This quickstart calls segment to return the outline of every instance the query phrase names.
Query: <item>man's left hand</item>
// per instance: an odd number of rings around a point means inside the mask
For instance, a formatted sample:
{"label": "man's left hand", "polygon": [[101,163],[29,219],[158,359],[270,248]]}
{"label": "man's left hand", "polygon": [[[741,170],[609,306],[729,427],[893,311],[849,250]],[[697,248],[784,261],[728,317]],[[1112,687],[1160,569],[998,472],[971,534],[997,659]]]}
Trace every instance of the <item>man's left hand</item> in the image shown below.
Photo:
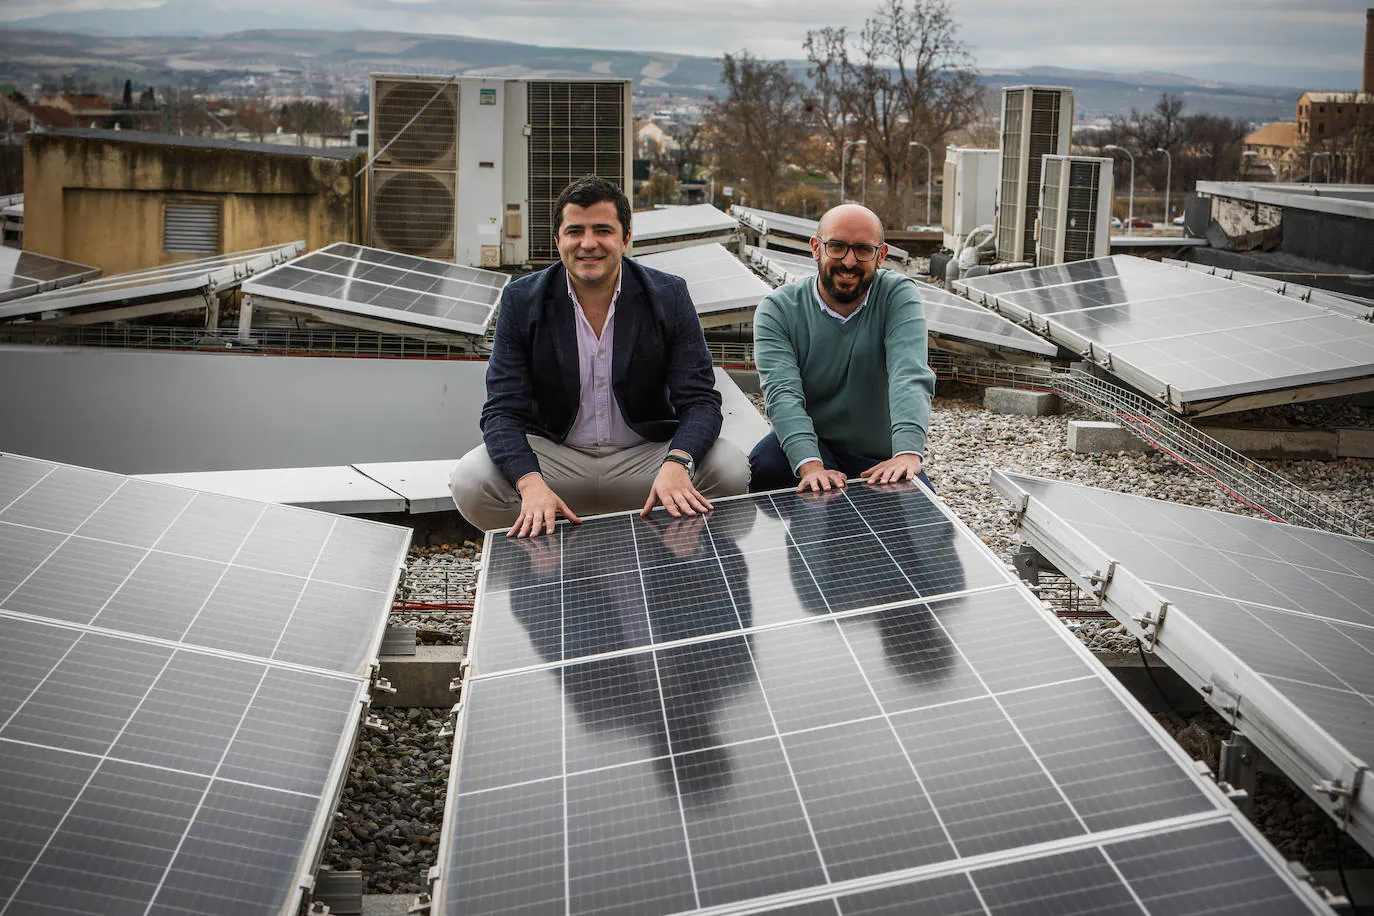
{"label": "man's left hand", "polygon": [[671,516],[678,519],[684,515],[691,516],[710,511],[712,506],[694,487],[686,468],[677,462],[665,461],[657,475],[640,516],[647,516],[656,504],[662,504]]}
{"label": "man's left hand", "polygon": [[915,480],[922,469],[922,457],[914,454],[905,454],[892,457],[862,472],[861,476],[870,484],[881,483],[890,483],[905,480]]}

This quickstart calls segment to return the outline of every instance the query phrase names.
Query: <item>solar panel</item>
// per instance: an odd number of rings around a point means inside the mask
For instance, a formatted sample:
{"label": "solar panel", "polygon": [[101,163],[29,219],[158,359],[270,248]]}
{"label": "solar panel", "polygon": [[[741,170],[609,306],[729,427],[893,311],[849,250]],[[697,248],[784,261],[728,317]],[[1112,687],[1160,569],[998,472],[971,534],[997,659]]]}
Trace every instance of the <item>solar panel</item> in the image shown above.
{"label": "solar panel", "polygon": [[[933,334],[1003,349],[1010,349],[1052,357],[1058,354],[1058,347],[1026,329],[997,314],[933,285],[913,280],[918,285],[929,330]],[[748,247],[745,256],[764,273],[781,284],[816,275],[819,269],[813,258],[773,250]]]}
{"label": "solar panel", "polygon": [[295,913],[327,836],[409,535],[404,529],[238,500],[10,455],[0,458],[0,716],[0,913]]}
{"label": "solar panel", "polygon": [[1297,299],[1202,273],[1125,256],[1107,258],[956,281],[956,290],[1014,317],[1025,320],[1063,346],[1084,355],[1147,394],[1181,410],[1221,412],[1257,406],[1263,402],[1237,399],[1285,390],[1284,401],[1331,396],[1318,386],[1340,382],[1359,388],[1374,385],[1374,326]]}
{"label": "solar panel", "polygon": [[265,273],[244,284],[243,292],[283,303],[320,307],[336,313],[367,316],[427,328],[477,335],[486,333],[504,287],[510,278],[507,274],[346,243],[337,243]]}
{"label": "solar panel", "polygon": [[[766,210],[735,205],[730,208],[730,213],[746,226],[763,236],[779,235],[802,241],[807,241],[818,233],[819,221]],[[889,243],[889,259],[905,263],[909,258],[908,252]]]}
{"label": "solar panel", "polygon": [[642,256],[637,259],[643,265],[677,275],[687,281],[689,292],[699,315],[706,315],[754,308],[772,288],[760,279],[744,264],[721,244],[711,244]]}
{"label": "solar panel", "polygon": [[89,307],[183,297],[201,290],[213,292],[232,287],[254,273],[268,268],[294,256],[303,250],[303,241],[283,246],[271,246],[119,274],[83,283],[73,288],[56,290],[27,297],[21,301],[0,305],[0,320]]}
{"label": "solar panel", "polygon": [[1209,865],[1241,877],[1259,912],[1319,912],[1320,903],[1289,876],[1278,857],[1083,648],[926,489],[908,483],[880,488],[857,485],[819,499],[785,492],[722,500],[704,520],[608,515],[526,542],[488,534],[440,851],[435,912],[679,913],[703,910],[804,913],[949,912],[995,898],[998,912],[1070,912],[1050,900],[1219,899]]}
{"label": "solar panel", "polygon": [[738,230],[738,223],[732,217],[709,204],[672,207],[636,212],[632,217],[632,232],[633,244],[637,247],[650,242],[659,242],[671,239],[688,239],[693,236],[729,234]]}
{"label": "solar panel", "polygon": [[[1033,545],[1069,574],[1099,567],[1107,556],[1117,563],[1104,605],[1134,633],[1156,642],[1156,651],[1236,724],[1328,812],[1339,806],[1314,786],[1323,781],[1351,781],[1350,767],[1374,761],[1374,568],[1374,541],[1356,538],[1016,474],[996,472],[993,485],[1015,503],[1030,498],[1020,529]],[[1374,852],[1374,800],[1364,791],[1350,809],[1352,834]],[[1157,615],[1164,601],[1170,604],[1157,631],[1142,630],[1141,615]]]}
{"label": "solar panel", "polygon": [[0,303],[45,291],[70,286],[97,277],[101,271],[96,268],[38,254],[0,246]]}

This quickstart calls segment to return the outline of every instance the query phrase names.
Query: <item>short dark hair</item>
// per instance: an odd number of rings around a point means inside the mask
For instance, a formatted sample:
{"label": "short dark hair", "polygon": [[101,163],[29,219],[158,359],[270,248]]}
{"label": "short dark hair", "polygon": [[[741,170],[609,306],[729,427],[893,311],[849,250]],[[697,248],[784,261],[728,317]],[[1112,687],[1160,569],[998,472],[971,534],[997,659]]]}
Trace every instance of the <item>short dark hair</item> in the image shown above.
{"label": "short dark hair", "polygon": [[628,236],[631,226],[631,206],[623,190],[616,184],[597,175],[587,174],[569,184],[561,193],[556,201],[554,215],[554,234],[556,239],[560,231],[565,207],[570,203],[586,208],[598,203],[609,201],[614,203],[617,217],[622,226],[623,234]]}

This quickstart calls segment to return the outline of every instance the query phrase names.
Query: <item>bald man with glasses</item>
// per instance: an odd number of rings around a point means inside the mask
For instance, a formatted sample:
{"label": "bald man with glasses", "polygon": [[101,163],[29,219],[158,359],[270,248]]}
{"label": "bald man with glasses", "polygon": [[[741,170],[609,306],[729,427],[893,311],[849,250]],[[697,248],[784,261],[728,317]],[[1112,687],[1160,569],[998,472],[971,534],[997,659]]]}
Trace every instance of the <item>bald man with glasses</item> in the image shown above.
{"label": "bald man with glasses", "polygon": [[810,244],[819,275],[779,287],[761,301],[754,318],[755,358],[773,431],[756,445],[750,456],[751,493],[793,486],[800,492],[844,487],[846,479],[861,477],[874,484],[919,478],[929,487],[923,464],[935,377],[927,363],[927,325],[916,283],[902,274],[879,267],[887,253],[881,220],[865,207],[847,203],[825,213]]}

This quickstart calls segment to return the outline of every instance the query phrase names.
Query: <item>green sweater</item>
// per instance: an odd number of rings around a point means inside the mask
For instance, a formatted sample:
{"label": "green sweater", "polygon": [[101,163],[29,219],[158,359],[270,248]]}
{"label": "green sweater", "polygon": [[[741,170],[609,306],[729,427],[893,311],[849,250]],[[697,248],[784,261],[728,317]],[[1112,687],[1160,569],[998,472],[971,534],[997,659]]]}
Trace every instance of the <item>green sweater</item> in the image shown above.
{"label": "green sweater", "polygon": [[927,364],[927,326],[918,290],[912,279],[881,268],[860,311],[845,323],[823,311],[816,298],[814,277],[781,286],[764,298],[754,317],[755,357],[764,393],[767,414],[792,467],[808,457],[819,457],[818,437],[839,448],[882,460],[908,450],[924,454],[935,376]]}

